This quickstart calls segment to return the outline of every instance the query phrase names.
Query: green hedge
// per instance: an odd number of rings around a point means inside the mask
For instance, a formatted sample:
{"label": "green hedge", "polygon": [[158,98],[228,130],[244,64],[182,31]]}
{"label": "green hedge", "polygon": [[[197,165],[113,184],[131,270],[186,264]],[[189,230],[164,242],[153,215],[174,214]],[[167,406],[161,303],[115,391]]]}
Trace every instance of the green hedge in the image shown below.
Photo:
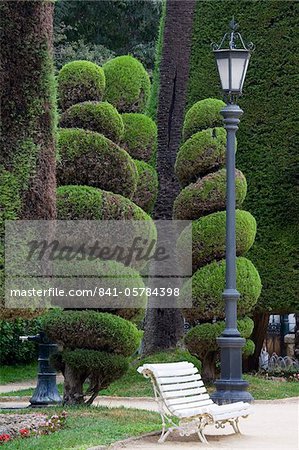
{"label": "green hedge", "polygon": [[186,361],[192,363],[197,368],[200,373],[202,365],[201,361],[191,354],[188,350],[180,348],[175,348],[177,349],[165,350],[165,351],[152,354],[146,357],[144,357],[138,360],[138,366],[145,364],[156,364],[163,363],[182,362]]}
{"label": "green hedge", "polygon": [[196,181],[197,178],[224,166],[225,162],[226,144],[226,133],[224,128],[218,128],[214,129],[209,129],[201,131],[195,134],[182,145],[177,155],[175,166],[175,172],[181,185],[185,186],[190,183]]}
{"label": "green hedge", "polygon": [[121,116],[117,111],[115,107],[107,102],[83,102],[72,106],[63,113],[60,119],[60,128],[80,128],[100,133],[114,142],[119,144],[124,132],[124,125]]}
{"label": "green hedge", "polygon": [[206,98],[197,102],[187,111],[184,122],[183,129],[183,140],[185,141],[193,135],[198,132],[205,129],[217,127],[221,127],[223,123],[223,118],[220,113],[221,109],[226,105],[222,100],[220,100],[213,98]]}
{"label": "green hedge", "polygon": [[107,313],[101,313],[93,311],[52,311],[43,317],[43,327],[49,338],[69,349],[84,349],[104,351],[110,352],[124,356],[128,356],[135,352],[140,342],[141,335],[136,326],[120,317]]}
{"label": "green hedge", "polygon": [[124,135],[120,145],[135,159],[142,160],[149,162],[155,158],[157,147],[157,127],[154,121],[150,118],[143,114],[133,113],[122,114],[122,118],[124,125]]}
{"label": "green hedge", "polygon": [[142,161],[135,160],[136,165],[138,173],[138,178],[137,187],[132,199],[136,205],[140,206],[142,209],[148,213],[152,212],[154,207],[158,192],[158,178],[157,171],[150,165]]}
{"label": "green hedge", "polygon": [[[199,268],[215,260],[221,259],[225,257],[226,239],[226,211],[219,211],[192,222],[192,260],[193,272]],[[237,256],[243,255],[252,247],[256,233],[256,222],[254,218],[248,211],[236,210],[236,252]],[[185,256],[184,252],[185,243],[191,227],[187,227],[180,235],[177,246],[180,258],[183,264]]]}
{"label": "green hedge", "polygon": [[[225,313],[225,305],[222,296],[225,286],[225,259],[218,262],[215,261],[203,267],[195,272],[191,279],[186,282],[182,289],[180,301],[182,306],[188,301],[188,303],[192,301],[192,308],[188,308],[184,309],[184,315],[187,319],[196,320],[211,320],[215,317],[222,319]],[[253,264],[247,259],[243,257],[237,257],[237,288],[241,296],[238,302],[238,316],[242,316],[250,311],[256,303],[261,292],[261,280],[257,271]],[[192,296],[190,299],[190,292],[192,292]]]}
{"label": "green hedge", "polygon": [[295,81],[298,64],[298,55],[295,50],[299,43],[299,35],[289,32],[299,28],[299,3],[270,0],[266,3],[261,1],[249,2],[244,0],[219,2],[210,1],[198,1],[194,24],[190,76],[188,90],[188,106],[205,97],[221,97],[218,75],[213,54],[209,44],[212,40],[219,41],[227,28],[233,12],[240,25],[240,30],[245,40],[254,42],[256,49],[251,58],[244,87],[244,93],[239,102],[244,111],[238,133],[237,167],[245,173],[249,187],[244,207],[254,215],[258,224],[257,238],[248,255],[259,271],[264,287],[257,307],[262,310],[280,313],[299,312],[298,289],[298,257],[296,253],[299,246],[298,209],[299,204],[295,187],[296,181],[298,150],[298,114],[299,106],[298,85]]}
{"label": "green hedge", "polygon": [[89,61],[73,61],[63,66],[58,75],[58,95],[60,108],[64,111],[74,104],[87,101],[101,101],[105,90],[105,76],[102,68],[95,64]]}
{"label": "green hedge", "polygon": [[57,181],[58,185],[86,185],[100,188],[109,191],[123,195],[130,198],[136,189],[138,176],[136,167],[132,159],[127,152],[122,149],[101,134],[80,129],[61,129],[58,134],[58,149],[60,157],[57,166]]}
{"label": "green hedge", "polygon": [[[173,213],[174,218],[178,220],[194,220],[215,211],[225,209],[226,205],[226,169],[222,169],[207,175],[196,182],[191,184],[182,190],[174,202]],[[246,180],[242,172],[236,169],[236,207],[240,207],[244,201],[246,196],[247,188]]]}
{"label": "green hedge", "polygon": [[38,345],[33,342],[21,342],[18,336],[25,335],[34,335],[41,331],[41,326],[42,320],[40,316],[36,318],[28,319],[17,318],[12,320],[0,320],[0,346],[1,350],[0,355],[0,363],[4,365],[27,364],[34,361],[37,361],[38,349]]}
{"label": "green hedge", "polygon": [[116,107],[121,112],[144,112],[150,93],[150,79],[143,65],[136,59],[129,55],[116,57],[104,64],[103,69],[105,74],[106,82],[105,99]]}

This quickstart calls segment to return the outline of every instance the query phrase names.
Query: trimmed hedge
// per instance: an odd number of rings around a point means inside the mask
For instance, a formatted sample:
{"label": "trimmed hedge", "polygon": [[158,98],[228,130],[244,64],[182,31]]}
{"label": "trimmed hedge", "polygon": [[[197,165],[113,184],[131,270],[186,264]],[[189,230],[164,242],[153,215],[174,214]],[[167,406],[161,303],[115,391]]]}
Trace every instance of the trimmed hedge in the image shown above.
{"label": "trimmed hedge", "polygon": [[224,166],[225,162],[226,146],[226,132],[224,128],[210,129],[212,128],[198,132],[195,134],[182,145],[177,155],[175,166],[175,172],[181,185],[184,186],[194,181],[199,177]]}
{"label": "trimmed hedge", "polygon": [[298,195],[295,187],[298,170],[298,115],[299,105],[298,86],[294,79],[298,64],[298,54],[295,50],[299,45],[299,34],[290,36],[290,30],[299,29],[299,3],[269,0],[266,8],[264,2],[249,2],[244,0],[219,2],[209,1],[197,2],[197,8],[194,20],[193,39],[188,95],[188,102],[190,106],[198,100],[211,96],[220,96],[219,78],[215,64],[214,56],[206,43],[221,38],[231,18],[232,10],[240,22],[240,32],[247,41],[253,40],[257,50],[252,56],[245,81],[244,92],[239,102],[244,114],[241,119],[238,140],[237,165],[246,175],[249,187],[244,207],[254,215],[258,224],[256,241],[249,253],[249,257],[257,267],[264,285],[260,299],[256,307],[260,311],[269,311],[282,314],[299,311],[298,282],[298,259],[297,250],[299,246],[298,211]]}
{"label": "trimmed hedge", "polygon": [[62,186],[57,189],[57,215],[59,220],[146,220],[151,219],[143,210],[130,200],[120,195],[87,186],[72,186]]}
{"label": "trimmed hedge", "polygon": [[86,185],[99,188],[121,194],[127,197],[132,197],[137,185],[137,170],[134,162],[127,152],[122,149],[101,134],[80,129],[61,129],[58,134],[58,149],[60,157],[57,166],[57,181],[58,185]]}
{"label": "trimmed hedge", "polygon": [[73,61],[63,66],[58,75],[58,90],[59,104],[62,110],[64,111],[74,104],[87,101],[101,101],[105,90],[105,76],[102,68],[95,64],[89,61]]}
{"label": "trimmed hedge", "polygon": [[142,209],[148,213],[152,212],[154,207],[158,192],[158,178],[157,171],[150,165],[142,161],[135,160],[136,165],[138,173],[138,178],[137,187],[132,199],[136,205],[140,206]]}
{"label": "trimmed hedge", "polygon": [[[226,211],[219,211],[192,222],[192,257],[193,273],[199,268],[215,260],[219,260],[225,257],[226,239]],[[236,252],[237,256],[245,254],[253,245],[256,233],[256,222],[254,218],[248,211],[236,210]],[[180,235],[177,246],[179,256],[182,263],[184,263],[184,254],[183,249],[186,248],[184,244],[186,234],[189,234],[190,227],[188,226]]]}
{"label": "trimmed hedge", "polygon": [[103,65],[106,81],[105,99],[116,107],[121,112],[144,112],[150,93],[150,79],[143,65],[136,59],[129,55],[116,57]]}
{"label": "trimmed hedge", "polygon": [[213,98],[207,98],[197,102],[187,111],[184,122],[183,129],[183,140],[185,141],[191,137],[191,136],[200,131],[208,128],[221,127],[223,123],[223,118],[220,113],[221,109],[223,109],[225,105],[224,101]]}
{"label": "trimmed hedge", "polygon": [[80,128],[100,133],[109,139],[118,144],[124,133],[124,127],[121,115],[117,111],[115,107],[107,102],[81,102],[83,103],[76,104],[72,106],[63,113],[60,119],[60,128]]}
{"label": "trimmed hedge", "polygon": [[157,146],[157,127],[154,121],[150,118],[143,114],[133,113],[122,114],[122,118],[124,125],[124,134],[120,144],[134,159],[143,160],[147,162],[152,161],[156,154]]}
{"label": "trimmed hedge", "polygon": [[[173,213],[174,218],[178,220],[194,220],[213,212],[220,210],[224,210],[226,206],[226,169],[222,169],[207,175],[196,182],[191,184],[181,191],[174,202]],[[235,173],[236,181],[236,207],[240,207],[245,200],[247,189],[246,179],[241,171],[236,169]]]}
{"label": "trimmed hedge", "polygon": [[[182,289],[180,301],[182,306],[188,301],[193,303],[192,308],[184,309],[184,316],[192,321],[197,320],[205,321],[212,320],[215,316],[219,319],[224,318],[225,310],[225,306],[222,297],[222,293],[225,287],[225,259],[218,262],[215,261],[203,267],[195,272],[191,279],[186,282]],[[238,302],[238,316],[242,316],[250,311],[256,303],[260,295],[262,286],[259,274],[253,264],[247,259],[243,257],[237,257],[237,288],[241,296]],[[192,286],[192,298],[188,295],[191,291]]]}
{"label": "trimmed hedge", "polygon": [[188,350],[180,348],[166,350],[165,351],[152,354],[146,357],[138,359],[138,366],[145,364],[152,364],[150,363],[156,364],[163,363],[182,362],[186,361],[192,363],[198,370],[200,373],[202,366],[201,361],[191,354]]}
{"label": "trimmed hedge", "polygon": [[129,356],[136,350],[140,342],[141,335],[135,325],[128,321],[120,317],[107,313],[101,313],[93,311],[52,311],[43,317],[43,328],[50,339],[71,350],[78,349],[84,349],[104,351],[110,352],[124,356]]}
{"label": "trimmed hedge", "polygon": [[[219,346],[216,340],[225,329],[225,322],[221,321],[222,322],[210,323],[206,323],[197,325],[187,332],[184,339],[185,344],[190,353],[197,356],[198,358],[202,358],[208,352],[219,351]],[[237,321],[237,326],[240,333],[243,338],[248,339],[252,333],[254,325],[254,323],[251,318],[247,317]],[[248,340],[242,350],[243,352],[243,356],[247,355],[251,348],[252,351],[252,344],[247,344]]]}
{"label": "trimmed hedge", "polygon": [[3,365],[27,364],[34,361],[37,361],[38,349],[38,345],[33,342],[21,342],[18,336],[25,335],[34,335],[41,331],[42,320],[40,316],[35,318],[29,319],[16,318],[12,320],[0,320],[0,346],[1,350],[0,355],[0,363]]}

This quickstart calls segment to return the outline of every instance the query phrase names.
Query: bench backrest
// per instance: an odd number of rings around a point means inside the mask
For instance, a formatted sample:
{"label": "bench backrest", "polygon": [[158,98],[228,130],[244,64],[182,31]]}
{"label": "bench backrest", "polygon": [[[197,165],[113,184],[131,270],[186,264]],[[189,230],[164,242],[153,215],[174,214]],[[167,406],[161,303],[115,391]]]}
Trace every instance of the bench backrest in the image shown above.
{"label": "bench backrest", "polygon": [[197,368],[192,363],[186,362],[179,362],[177,363],[149,364],[145,364],[137,369],[143,375],[152,379],[165,405],[170,412],[175,415],[182,410],[186,411],[196,408],[201,408],[214,403],[207,392]]}

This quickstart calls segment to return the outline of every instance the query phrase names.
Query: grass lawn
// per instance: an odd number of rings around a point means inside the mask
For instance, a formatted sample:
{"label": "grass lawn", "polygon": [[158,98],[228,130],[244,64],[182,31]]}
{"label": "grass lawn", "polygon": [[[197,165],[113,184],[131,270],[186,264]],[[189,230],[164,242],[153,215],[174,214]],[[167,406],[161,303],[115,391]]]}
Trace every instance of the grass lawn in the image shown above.
{"label": "grass lawn", "polygon": [[[287,382],[267,380],[261,377],[249,375],[245,374],[244,378],[250,383],[249,390],[256,400],[266,400],[283,398],[299,396],[299,382]],[[125,397],[153,397],[152,387],[150,381],[145,379],[144,377],[137,373],[136,368],[138,366],[131,366],[128,372],[120,379],[111,384],[108,389],[101,391],[100,395],[118,396]],[[0,396],[23,396],[21,395],[31,396],[33,391],[32,388],[20,391],[16,391],[4,394],[0,394]],[[58,386],[60,394],[63,390],[63,387],[60,383]],[[208,387],[209,392],[213,392],[213,386]]]}
{"label": "grass lawn", "polygon": [[[42,436],[23,439],[16,439],[6,443],[4,447],[10,450],[24,449],[29,450],[65,450],[70,449],[83,450],[96,445],[107,445],[113,442],[157,430],[161,429],[161,421],[160,417],[157,413],[139,410],[120,408],[116,408],[112,409],[100,407],[69,407],[64,409],[68,415],[65,428],[52,434]],[[45,412],[50,415],[61,412],[64,408],[52,408],[50,409],[39,409],[38,412]],[[28,414],[28,410],[18,410],[17,414],[24,413]]]}
{"label": "grass lawn", "polygon": [[36,378],[37,374],[37,364],[35,361],[34,363],[27,365],[5,366],[0,366],[0,384],[4,385],[5,384],[16,382],[27,381]]}

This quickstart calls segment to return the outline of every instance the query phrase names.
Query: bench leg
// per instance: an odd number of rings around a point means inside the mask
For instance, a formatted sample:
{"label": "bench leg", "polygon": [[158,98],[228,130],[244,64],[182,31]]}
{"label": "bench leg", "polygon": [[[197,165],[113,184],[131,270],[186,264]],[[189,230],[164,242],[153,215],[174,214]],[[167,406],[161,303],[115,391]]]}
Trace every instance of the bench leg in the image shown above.
{"label": "bench leg", "polygon": [[166,432],[165,427],[164,425],[162,431],[162,432],[160,437],[158,441],[158,443],[164,443],[167,438],[169,435],[173,430],[172,428],[169,428]]}
{"label": "bench leg", "polygon": [[204,431],[204,429],[206,424],[204,421],[203,423],[201,422],[198,428],[198,434],[199,438],[202,443],[208,444],[208,442],[205,436]]}
{"label": "bench leg", "polygon": [[236,434],[241,434],[241,433],[238,422],[239,422],[239,421],[238,417],[237,419],[231,420],[230,423],[232,426]]}

